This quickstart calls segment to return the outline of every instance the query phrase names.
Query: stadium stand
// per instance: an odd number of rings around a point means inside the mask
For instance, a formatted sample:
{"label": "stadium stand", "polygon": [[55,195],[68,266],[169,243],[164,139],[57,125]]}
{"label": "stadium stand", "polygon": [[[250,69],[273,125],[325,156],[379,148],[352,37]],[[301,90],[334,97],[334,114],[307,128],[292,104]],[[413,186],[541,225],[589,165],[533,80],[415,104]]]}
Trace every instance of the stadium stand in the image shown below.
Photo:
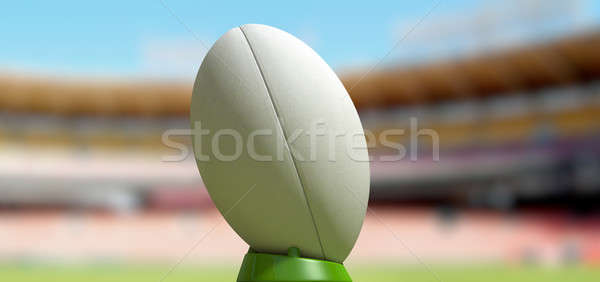
{"label": "stadium stand", "polygon": [[[396,128],[410,130],[410,117],[417,117],[418,129],[432,129],[439,138],[440,161],[433,160],[433,137],[423,134],[414,145],[408,134],[389,138],[410,148],[418,146],[418,160],[403,159],[395,162],[384,162],[378,157],[398,153],[375,140],[371,153],[376,158],[373,162],[373,198],[377,200],[422,201],[446,201],[503,208],[513,207],[523,199],[543,199],[567,195],[577,198],[600,194],[600,122],[600,32],[595,30],[565,38],[474,56],[407,66],[395,66],[375,71],[354,88],[361,74],[343,73],[342,79],[361,115],[366,129],[376,136],[387,129]],[[202,186],[189,153],[191,141],[184,131],[189,127],[187,118],[191,89],[189,83],[70,78],[5,73],[0,76],[0,148],[2,152],[0,198],[1,204],[74,206],[88,204],[112,208],[161,207],[161,198],[169,199],[164,206],[177,206],[176,197],[169,197],[164,187],[182,187],[177,193]],[[187,148],[181,162],[165,161],[165,157],[176,158],[176,148],[165,143],[164,133],[173,129],[184,130],[166,138]],[[199,206],[207,203],[205,195],[181,199],[189,207],[189,199],[196,199]]]}

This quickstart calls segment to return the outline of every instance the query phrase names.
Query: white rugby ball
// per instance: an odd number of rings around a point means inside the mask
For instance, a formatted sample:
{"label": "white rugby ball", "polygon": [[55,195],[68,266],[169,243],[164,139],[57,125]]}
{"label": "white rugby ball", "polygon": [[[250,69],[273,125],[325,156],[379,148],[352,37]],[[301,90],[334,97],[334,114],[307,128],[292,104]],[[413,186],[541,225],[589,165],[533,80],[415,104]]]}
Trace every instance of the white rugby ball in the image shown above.
{"label": "white rugby ball", "polygon": [[362,127],[356,110],[344,87],[334,72],[309,46],[286,32],[269,26],[250,24],[231,29],[214,44],[206,56],[198,72],[193,91],[190,116],[194,137],[193,145],[199,171],[212,200],[234,230],[257,252],[283,254],[291,247],[299,248],[302,256],[339,262],[343,262],[353,247],[361,229],[367,206],[369,191],[369,171],[368,154]]}

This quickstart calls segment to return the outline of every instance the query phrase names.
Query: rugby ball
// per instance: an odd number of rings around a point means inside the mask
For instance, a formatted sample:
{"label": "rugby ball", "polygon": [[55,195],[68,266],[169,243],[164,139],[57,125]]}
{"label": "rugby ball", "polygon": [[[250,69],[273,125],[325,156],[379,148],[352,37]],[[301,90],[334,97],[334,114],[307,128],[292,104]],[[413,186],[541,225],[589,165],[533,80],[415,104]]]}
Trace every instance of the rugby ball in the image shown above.
{"label": "rugby ball", "polygon": [[319,55],[299,39],[281,30],[265,25],[250,24],[231,29],[215,42],[203,60],[194,84],[190,116],[193,135],[193,145],[198,169],[211,198],[228,223],[254,251],[263,253],[286,254],[289,247],[298,247],[303,257],[322,259],[341,263],[347,258],[358,237],[366,211],[369,192],[369,168],[367,147],[362,126],[356,110],[343,85],[334,72]]}

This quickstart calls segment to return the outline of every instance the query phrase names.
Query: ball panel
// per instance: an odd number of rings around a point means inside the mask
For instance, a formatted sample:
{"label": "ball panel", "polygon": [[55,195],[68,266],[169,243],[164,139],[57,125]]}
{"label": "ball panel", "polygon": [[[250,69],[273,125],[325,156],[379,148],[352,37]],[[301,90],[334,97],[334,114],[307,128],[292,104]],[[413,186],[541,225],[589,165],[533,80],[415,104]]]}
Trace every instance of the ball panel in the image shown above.
{"label": "ball panel", "polygon": [[[307,257],[324,258],[312,218],[308,209],[306,200],[289,152],[286,148],[279,124],[259,70],[245,38],[238,27],[231,30],[218,40],[208,53],[199,70],[194,87],[190,116],[193,130],[208,129],[210,133],[195,137],[194,148],[196,156],[207,154],[211,161],[197,160],[197,164],[205,184],[213,201],[228,222],[241,237],[258,252],[285,254],[290,246],[298,246]],[[220,129],[231,129],[242,136],[243,153],[234,161],[218,160],[212,140]],[[271,130],[275,135],[256,137],[255,142],[256,151],[262,156],[271,156],[275,161],[261,161],[250,157],[245,147],[248,136],[256,129]],[[238,144],[231,135],[223,134],[218,140],[218,152],[231,157],[236,153]],[[281,148],[283,155],[277,152]]]}
{"label": "ball panel", "polygon": [[[261,25],[246,25],[241,28],[250,44],[269,89],[274,105],[278,110],[279,118],[288,137],[299,131],[316,134],[322,131],[327,131],[321,136],[311,136],[304,134],[293,140],[288,140],[289,146],[294,153],[294,159],[323,247],[326,259],[341,262],[348,256],[359,234],[366,210],[369,191],[369,170],[368,155],[362,127],[356,111],[345,89],[334,72],[312,49],[292,35],[272,27]],[[348,146],[357,149],[348,151]],[[339,132],[343,135],[335,137]]]}

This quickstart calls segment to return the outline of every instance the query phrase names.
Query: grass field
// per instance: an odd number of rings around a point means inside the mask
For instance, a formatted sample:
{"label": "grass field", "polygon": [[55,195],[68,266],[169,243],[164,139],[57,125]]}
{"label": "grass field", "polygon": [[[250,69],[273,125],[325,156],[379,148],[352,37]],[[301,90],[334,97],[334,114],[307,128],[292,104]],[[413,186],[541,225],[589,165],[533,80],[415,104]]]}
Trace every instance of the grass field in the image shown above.
{"label": "grass field", "polygon": [[[353,267],[350,271],[354,280],[358,282],[397,281],[417,282],[426,281],[437,282],[441,281],[446,282],[543,282],[595,282],[600,281],[600,268],[582,267],[568,267],[556,268],[532,267],[480,266],[432,266],[435,276],[423,267],[411,267],[407,266],[395,267],[389,267]],[[69,282],[82,281],[97,282],[104,281],[119,282],[143,282],[160,281],[168,270],[167,266],[109,266],[105,265],[83,266],[18,265],[0,265],[0,281],[23,282],[45,282],[54,281]],[[237,270],[232,267],[220,267],[209,268],[184,266],[176,269],[165,277],[164,281],[174,282],[223,281],[235,281]]]}

